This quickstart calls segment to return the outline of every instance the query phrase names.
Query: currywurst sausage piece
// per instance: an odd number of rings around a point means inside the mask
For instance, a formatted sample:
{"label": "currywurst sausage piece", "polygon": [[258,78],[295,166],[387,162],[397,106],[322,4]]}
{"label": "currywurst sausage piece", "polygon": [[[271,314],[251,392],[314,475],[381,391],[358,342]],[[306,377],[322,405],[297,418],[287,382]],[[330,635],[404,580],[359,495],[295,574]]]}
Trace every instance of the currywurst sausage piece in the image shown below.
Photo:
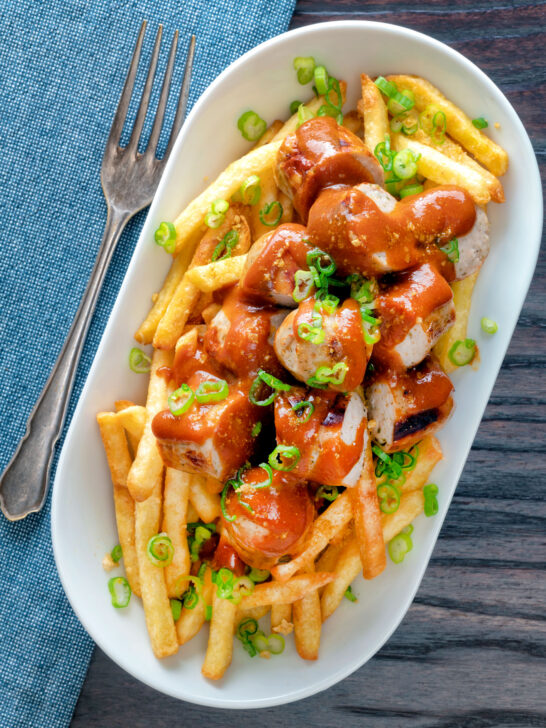
{"label": "currywurst sausage piece", "polygon": [[383,171],[378,161],[359,138],[347,129],[339,125],[333,118],[325,116],[311,119],[300,126],[296,132],[287,136],[278,153],[275,175],[278,187],[292,199],[295,209],[305,223],[310,208],[320,191],[325,187],[339,184],[348,185],[355,185],[362,182],[369,182],[383,185],[384,180]]}

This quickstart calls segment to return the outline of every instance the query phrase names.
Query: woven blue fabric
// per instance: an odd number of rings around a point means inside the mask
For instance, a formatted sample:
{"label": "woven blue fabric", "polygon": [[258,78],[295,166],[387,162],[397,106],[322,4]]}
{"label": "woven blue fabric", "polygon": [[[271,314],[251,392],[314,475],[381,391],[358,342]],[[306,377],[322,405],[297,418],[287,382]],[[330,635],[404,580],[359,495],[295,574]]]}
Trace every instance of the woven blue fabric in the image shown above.
{"label": "woven blue fabric", "polygon": [[[25,428],[26,419],[59,352],[89,276],[105,222],[105,207],[99,181],[100,162],[109,129],[142,18],[150,22],[143,58],[148,60],[157,23],[164,22],[167,39],[177,27],[181,32],[181,49],[175,83],[180,81],[183,57],[191,32],[198,36],[190,106],[223,68],[248,49],[287,28],[295,0],[156,0],[0,0],[0,147],[3,153],[0,168],[0,410],[3,414],[0,436],[0,471],[4,468]],[[0,572],[0,726],[4,728],[55,728],[69,723],[94,646],[67,603],[55,570],[50,537],[49,501],[43,512],[13,525],[0,516],[0,544],[3,557]],[[142,213],[131,221],[121,240],[109,270],[78,371],[71,410],[79,394],[133,250],[143,219]],[[166,42],[158,72],[161,79],[167,53]],[[172,107],[166,121],[169,128],[173,113]]]}

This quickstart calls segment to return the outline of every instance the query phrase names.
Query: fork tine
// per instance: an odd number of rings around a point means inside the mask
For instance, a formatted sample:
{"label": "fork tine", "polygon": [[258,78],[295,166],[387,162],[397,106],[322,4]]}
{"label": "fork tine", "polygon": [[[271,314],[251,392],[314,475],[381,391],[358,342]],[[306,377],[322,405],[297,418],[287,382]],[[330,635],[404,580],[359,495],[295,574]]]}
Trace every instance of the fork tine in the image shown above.
{"label": "fork tine", "polygon": [[155,155],[163,124],[165,112],[169,95],[173,70],[175,61],[179,34],[177,29],[173,37],[167,65],[161,90],[160,98],[157,106],[155,118],[148,144],[148,148]]}
{"label": "fork tine", "polygon": [[185,116],[191,81],[192,69],[195,50],[195,46],[196,40],[195,35],[192,35],[190,40],[182,84],[176,112],[164,159],[168,158],[181,127]]}
{"label": "fork tine", "polygon": [[126,117],[132,94],[140,57],[143,41],[148,21],[144,20],[141,25],[131,62],[110,131],[106,147],[107,151],[112,145],[116,146],[119,142]]}
{"label": "fork tine", "polygon": [[163,26],[159,24],[150,64],[144,88],[138,110],[131,136],[127,147],[129,151],[136,150],[137,148],[144,124],[153,86],[161,42]]}

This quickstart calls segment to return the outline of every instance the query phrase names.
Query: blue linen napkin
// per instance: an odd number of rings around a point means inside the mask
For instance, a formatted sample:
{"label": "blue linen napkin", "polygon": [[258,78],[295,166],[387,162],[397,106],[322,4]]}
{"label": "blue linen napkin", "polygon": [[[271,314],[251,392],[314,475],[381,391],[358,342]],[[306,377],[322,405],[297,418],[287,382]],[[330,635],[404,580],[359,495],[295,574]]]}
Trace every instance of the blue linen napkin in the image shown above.
{"label": "blue linen napkin", "polygon": [[[181,78],[182,60],[192,31],[198,37],[190,99],[190,107],[216,75],[246,50],[288,28],[295,0],[154,0],[134,0],[129,3],[116,0],[0,0],[0,147],[2,155],[0,171],[0,410],[3,414],[0,438],[0,471],[4,469],[24,430],[28,413],[39,394],[65,338],[91,270],[106,219],[99,178],[102,153],[141,21],[149,20],[143,60],[148,60],[158,22],[165,24],[161,74],[174,28],[182,32],[177,81]],[[50,499],[42,512],[12,524],[0,515],[2,566],[0,570],[0,727],[5,728],[61,727],[69,723],[94,646],[68,605],[54,566],[50,535]],[[109,270],[78,371],[71,406],[76,402],[133,250],[143,219],[143,212],[131,221],[121,240]],[[173,114],[172,103],[166,126],[170,126]]]}

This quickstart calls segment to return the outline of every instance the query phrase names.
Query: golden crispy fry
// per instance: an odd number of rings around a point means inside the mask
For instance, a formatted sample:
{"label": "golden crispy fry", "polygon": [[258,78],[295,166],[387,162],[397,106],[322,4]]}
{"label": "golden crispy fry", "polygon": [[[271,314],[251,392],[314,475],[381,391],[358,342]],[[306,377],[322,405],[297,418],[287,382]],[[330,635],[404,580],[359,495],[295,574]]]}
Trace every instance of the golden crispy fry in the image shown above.
{"label": "golden crispy fry", "polygon": [[240,255],[240,256],[228,258],[221,261],[217,261],[201,266],[196,267],[187,272],[187,279],[201,291],[207,292],[211,292],[233,284],[239,281],[246,261],[246,255]]}
{"label": "golden crispy fry", "polygon": [[419,129],[410,137],[414,140],[431,146],[458,163],[471,168],[477,172],[483,177],[491,198],[494,202],[501,203],[505,201],[504,191],[501,183],[497,177],[480,165],[477,161],[467,154],[459,144],[447,136],[441,145],[436,145],[430,136],[423,129]]}
{"label": "golden crispy fry", "polygon": [[140,597],[140,584],[135,544],[135,504],[127,489],[127,477],[131,464],[127,443],[123,429],[117,420],[117,414],[104,412],[96,415],[109,466],[113,485],[114,504],[119,541],[122,549],[124,567],[131,589],[136,595]]}
{"label": "golden crispy fry", "polygon": [[138,445],[143,433],[147,416],[145,407],[136,405],[132,405],[118,411],[116,417],[127,433],[128,438],[134,453],[137,451]]}
{"label": "golden crispy fry", "polygon": [[405,75],[393,75],[386,78],[395,83],[399,89],[409,89],[414,92],[416,109],[422,111],[431,104],[437,107],[446,115],[447,133],[459,142],[480,162],[496,176],[502,176],[508,169],[508,156],[505,150],[498,145],[473,125],[471,119],[458,107],[450,101],[436,88],[429,82],[420,77]]}
{"label": "golden crispy fry", "polygon": [[394,513],[388,514],[382,516],[383,528],[383,536],[386,544],[403,529],[411,523],[424,509],[424,498],[422,490],[416,490],[402,495],[398,509]]}
{"label": "golden crispy fry", "polygon": [[262,136],[256,143],[253,148],[254,149],[263,146],[268,143],[272,141],[273,139],[283,126],[284,121],[278,120],[274,120],[271,124],[266,130]]}
{"label": "golden crispy fry", "polygon": [[198,514],[199,518],[203,521],[208,523],[213,521],[221,515],[220,498],[218,494],[209,492],[206,486],[206,477],[194,474],[190,475],[190,500]]}
{"label": "golden crispy fry", "polygon": [[188,547],[186,527],[187,521],[187,508],[189,496],[189,485],[190,475],[181,471],[166,467],[163,506],[163,520],[162,531],[168,534],[171,539],[174,549],[173,561],[164,569],[166,583],[169,597],[177,597],[177,582],[180,576],[190,574],[190,559]]}
{"label": "golden crispy fry", "polygon": [[[203,593],[201,598],[193,609],[182,608],[181,615],[176,624],[177,635],[179,644],[182,645],[191,640],[200,630],[206,620],[206,608],[212,604],[212,597],[213,585],[211,577],[211,569],[207,568],[204,575],[203,582]],[[182,590],[187,585],[182,584]]]}
{"label": "golden crispy fry", "polygon": [[216,494],[221,493],[224,486],[223,482],[216,479],[211,476],[207,476],[205,483],[205,486],[209,493]]}
{"label": "golden crispy fry", "polygon": [[194,322],[201,321],[203,312],[205,310],[213,303],[213,297],[211,293],[200,292],[197,300],[193,308],[189,317],[189,322]]}
{"label": "golden crispy fry", "polygon": [[316,561],[315,564],[316,571],[333,571],[338,557],[346,542],[354,537],[354,529],[350,523],[341,533],[330,542]]}
{"label": "golden crispy fry", "polygon": [[[219,311],[221,309],[221,305],[217,303],[211,303],[207,308],[203,310],[202,315],[204,322],[208,325],[216,315]],[[246,258],[246,256],[237,256],[240,258]]]}
{"label": "golden crispy fry", "polygon": [[151,422],[156,413],[167,407],[168,385],[164,378],[157,373],[159,368],[165,366],[169,367],[172,361],[172,356],[170,352],[155,351],[153,355],[146,406],[147,414],[147,419],[137,452],[127,478],[127,487],[135,501],[142,501],[149,497],[151,493],[161,481],[163,468],[163,462],[157,448],[156,441],[151,429]]}
{"label": "golden crispy fry", "polygon": [[349,489],[352,506],[355,533],[360,548],[364,579],[371,579],[380,574],[386,566],[386,558],[381,526],[381,514],[379,506],[372,454],[370,437],[368,436],[366,446],[364,462],[361,475],[356,486]]}
{"label": "golden crispy fry", "polygon": [[283,623],[283,621],[287,623],[291,623],[292,617],[292,604],[273,604],[271,607],[271,627],[273,631]]}
{"label": "golden crispy fry", "polygon": [[424,486],[430,474],[437,463],[442,459],[443,455],[439,441],[433,436],[429,435],[418,443],[418,450],[419,454],[415,468],[407,473],[406,481],[400,485],[400,490],[404,493],[420,489]]}
{"label": "golden crispy fry", "polygon": [[[317,660],[319,652],[322,620],[319,594],[317,588],[293,603],[293,617],[295,645],[299,655],[304,659],[311,660]],[[313,567],[309,567],[309,572],[314,571]]]}
{"label": "golden crispy fry", "polygon": [[136,504],[136,545],[143,605],[148,630],[153,651],[156,657],[161,658],[175,653],[178,649],[178,642],[165,580],[164,570],[152,563],[147,553],[147,546],[150,539],[159,532],[162,506],[162,483],[160,477],[156,482],[151,493],[147,499]]}
{"label": "golden crispy fry", "polygon": [[236,632],[239,624],[245,619],[249,618],[254,619],[257,621],[262,618],[268,614],[271,608],[269,605],[262,605],[264,606],[247,609],[243,608],[239,606],[236,613],[236,617],[234,625],[234,631]]}
{"label": "golden crispy fry", "polygon": [[234,628],[237,608],[230,600],[219,598],[214,590],[213,599],[213,609],[207,650],[202,669],[203,676],[213,680],[218,680],[223,676],[232,659]]}
{"label": "golden crispy fry", "polygon": [[379,90],[370,77],[365,74],[361,74],[362,99],[358,104],[358,110],[363,119],[364,127],[364,140],[369,150],[373,153],[377,144],[385,141],[385,136],[390,133],[389,127],[387,109],[382,96]]}
{"label": "golden crispy fry", "polygon": [[241,603],[241,607],[245,609],[266,605],[283,604],[292,603],[302,598],[310,592],[319,588],[330,582],[334,578],[332,574],[321,572],[310,574],[306,574],[298,575],[283,583],[273,581],[260,584],[257,584],[253,592],[248,596],[244,597]]}
{"label": "golden crispy fry", "polygon": [[172,349],[181,335],[187,322],[199,299],[199,290],[189,277],[190,271],[197,266],[201,266],[210,262],[216,248],[221,242],[227,233],[233,230],[238,234],[238,240],[232,251],[234,258],[247,252],[250,246],[251,239],[249,226],[243,213],[243,206],[235,202],[228,210],[223,223],[216,229],[208,229],[199,243],[193,256],[187,272],[178,286],[166,310],[157,327],[153,342],[155,348],[162,349]]}
{"label": "golden crispy fry", "polygon": [[445,333],[442,336],[434,347],[433,351],[443,368],[448,374],[458,368],[452,362],[448,355],[450,349],[457,340],[464,340],[467,335],[467,327],[471,304],[472,292],[478,276],[478,271],[463,280],[454,282],[452,285],[456,316],[455,324]]}
{"label": "golden crispy fry", "polygon": [[458,185],[466,189],[477,204],[482,205],[490,201],[491,197],[488,184],[484,177],[477,171],[460,163],[443,154],[439,150],[414,140],[399,133],[391,133],[391,145],[398,151],[407,148],[421,155],[417,163],[418,173],[440,184],[451,184]]}
{"label": "golden crispy fry", "polygon": [[361,116],[357,110],[351,110],[344,115],[343,122],[343,126],[361,139],[363,139],[363,125]]}
{"label": "golden crispy fry", "polygon": [[174,260],[161,289],[156,298],[151,309],[135,334],[136,341],[142,344],[150,344],[153,340],[157,326],[164,314],[174,294],[186,271],[191,259],[195,247],[192,239]]}
{"label": "golden crispy fry", "polygon": [[[275,136],[272,141],[272,143],[280,142],[286,138],[290,134],[296,131],[299,123],[298,113],[296,112],[285,122],[283,126]],[[316,114],[325,101],[324,96],[315,97],[305,104],[304,105],[306,109],[314,114]],[[345,81],[339,81],[343,104],[345,100],[347,85]]]}
{"label": "golden crispy fry", "polygon": [[342,531],[352,518],[352,509],[349,489],[347,489],[315,520],[305,550],[288,563],[279,564],[272,569],[273,576],[280,581],[286,581],[295,573],[311,565],[320,552]]}
{"label": "golden crispy fry", "polygon": [[121,399],[115,401],[115,411],[118,412],[133,406],[136,404],[131,400],[125,400]]}
{"label": "golden crispy fry", "polygon": [[190,500],[189,504],[188,505],[187,518],[187,522],[190,523],[194,523],[201,519],[200,518],[198,513],[193,505]]}
{"label": "golden crispy fry", "polygon": [[205,232],[204,219],[214,201],[218,199],[229,200],[239,189],[242,183],[251,175],[262,175],[264,171],[273,167],[281,141],[274,141],[251,151],[246,155],[230,164],[211,185],[193,200],[178,217],[174,223],[177,233],[176,251],[178,252],[184,249],[193,234]]}
{"label": "golden crispy fry", "polygon": [[332,614],[342,601],[348,587],[362,570],[362,566],[360,550],[356,537],[348,541],[340,551],[337,562],[334,569],[335,576],[335,580],[328,584],[324,589],[321,596],[321,606],[322,620],[324,621]]}

